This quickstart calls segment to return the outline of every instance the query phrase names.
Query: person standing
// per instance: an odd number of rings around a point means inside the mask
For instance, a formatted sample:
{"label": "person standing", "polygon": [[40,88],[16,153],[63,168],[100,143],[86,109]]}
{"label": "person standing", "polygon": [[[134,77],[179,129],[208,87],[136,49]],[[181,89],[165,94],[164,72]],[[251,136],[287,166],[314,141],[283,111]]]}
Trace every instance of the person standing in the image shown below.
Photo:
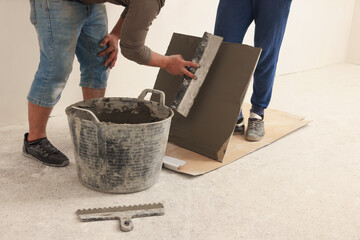
{"label": "person standing", "polygon": [[[285,31],[292,0],[220,0],[217,11],[214,35],[224,36],[224,41],[234,43],[242,43],[246,32],[250,24],[254,21],[255,27],[254,46],[263,49],[257,67],[254,74],[253,91],[251,99],[252,106],[250,111],[250,115],[246,132],[246,139],[250,141],[260,141],[265,134],[264,123],[264,111],[268,106],[270,102],[280,49]],[[234,134],[244,134],[245,125],[243,116],[241,110],[237,123],[235,127]]]}

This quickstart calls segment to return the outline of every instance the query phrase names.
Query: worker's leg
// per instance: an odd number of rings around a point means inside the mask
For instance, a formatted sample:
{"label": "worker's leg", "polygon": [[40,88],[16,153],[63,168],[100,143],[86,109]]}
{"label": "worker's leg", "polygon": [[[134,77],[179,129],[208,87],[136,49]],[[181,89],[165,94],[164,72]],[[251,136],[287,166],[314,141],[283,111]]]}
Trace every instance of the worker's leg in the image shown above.
{"label": "worker's leg", "polygon": [[270,102],[279,53],[285,30],[290,9],[291,0],[274,0],[270,1],[266,0],[253,0],[255,13],[255,40],[254,38],[255,47],[261,48],[262,52],[256,69],[254,75],[253,93],[251,99],[252,107],[251,111],[259,115],[263,115],[265,110],[268,106]]}
{"label": "worker's leg", "polygon": [[52,109],[60,98],[62,92],[72,68],[76,45],[79,34],[86,17],[86,7],[79,2],[71,1],[35,0],[31,0],[31,21],[35,26],[38,36],[40,51],[40,62],[27,98],[29,102],[28,107],[29,133],[25,134],[24,145],[24,152],[28,155],[36,158],[46,164],[54,166],[62,166],[67,165],[68,159],[60,152],[50,144],[46,138],[46,127],[48,119]]}
{"label": "worker's leg", "polygon": [[101,98],[105,96],[105,92],[106,88],[100,89],[96,89],[92,88],[82,87],[82,88],[83,99],[85,100],[97,98]]}
{"label": "worker's leg", "polygon": [[101,51],[105,50],[106,46],[104,47],[100,46],[100,43],[107,33],[108,25],[105,6],[103,4],[89,5],[88,12],[88,16],[80,34],[76,49],[76,55],[80,63],[81,77],[80,85],[82,88],[83,96],[84,100],[94,98],[104,97],[110,68],[103,66],[108,56],[98,57],[98,55]]}
{"label": "worker's leg", "polygon": [[34,104],[29,101],[28,104],[28,113],[29,131],[29,135],[27,140],[30,142],[38,139],[45,138],[46,136],[46,127],[49,116],[52,110],[52,108],[48,107],[43,107]]}
{"label": "worker's leg", "polygon": [[279,53],[283,38],[289,13],[291,2],[291,0],[274,0],[270,1],[266,0],[253,0],[255,15],[255,38],[254,42],[256,47],[262,48],[262,52],[256,69],[254,75],[253,93],[251,99],[252,107],[250,111],[250,117],[248,121],[248,127],[246,133],[246,139],[250,141],[258,141],[262,139],[265,134],[264,119],[264,111],[268,106],[270,102],[274,80]]}
{"label": "worker's leg", "polygon": [[220,0],[217,11],[216,21],[214,34],[223,37],[225,42],[238,43],[242,43],[243,39],[248,28],[251,23],[254,19],[252,0]]}
{"label": "worker's leg", "polygon": [[40,49],[40,63],[30,90],[28,97],[29,105],[29,140],[37,140],[35,139],[46,137],[46,122],[52,108],[60,98],[62,92],[72,68],[76,45],[79,34],[86,17],[86,10],[85,5],[75,2],[44,0],[36,0],[32,2],[33,11],[36,16],[34,23],[37,31]]}
{"label": "worker's leg", "polygon": [[[224,37],[224,42],[238,43],[242,43],[246,32],[249,26],[254,19],[254,13],[252,0],[220,0],[217,12],[214,34],[220,36]],[[244,134],[244,124],[243,117],[241,109],[240,112],[234,134]]]}

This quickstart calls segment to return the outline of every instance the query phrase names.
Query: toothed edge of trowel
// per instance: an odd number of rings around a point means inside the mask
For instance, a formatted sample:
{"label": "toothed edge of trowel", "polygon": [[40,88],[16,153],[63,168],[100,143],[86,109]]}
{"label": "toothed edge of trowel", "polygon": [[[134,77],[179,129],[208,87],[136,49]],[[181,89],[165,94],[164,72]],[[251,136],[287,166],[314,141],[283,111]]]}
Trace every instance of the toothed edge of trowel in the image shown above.
{"label": "toothed edge of trowel", "polygon": [[154,203],[150,204],[144,204],[134,205],[120,206],[112,207],[98,208],[82,209],[78,209],[76,212],[77,215],[90,214],[102,213],[115,212],[121,212],[137,210],[142,210],[159,209],[164,208],[164,207],[163,203]]}
{"label": "toothed edge of trowel", "polygon": [[198,63],[201,67],[197,69],[193,68],[188,69],[189,71],[197,76],[197,80],[193,81],[191,78],[186,76],[183,81],[179,88],[171,106],[175,110],[186,118],[188,114],[200,89],[215,58],[222,42],[223,38],[209,33],[205,32],[201,41],[197,48],[192,62]]}
{"label": "toothed edge of trowel", "polygon": [[[177,110],[177,109],[181,102],[192,80],[189,76],[185,76],[182,83],[179,88],[171,106],[173,109]],[[208,44],[209,35],[211,35],[209,33],[205,32],[195,52],[192,62],[199,63],[200,60],[203,55],[206,48]],[[191,67],[187,69],[188,71],[194,74],[196,70],[196,69]]]}

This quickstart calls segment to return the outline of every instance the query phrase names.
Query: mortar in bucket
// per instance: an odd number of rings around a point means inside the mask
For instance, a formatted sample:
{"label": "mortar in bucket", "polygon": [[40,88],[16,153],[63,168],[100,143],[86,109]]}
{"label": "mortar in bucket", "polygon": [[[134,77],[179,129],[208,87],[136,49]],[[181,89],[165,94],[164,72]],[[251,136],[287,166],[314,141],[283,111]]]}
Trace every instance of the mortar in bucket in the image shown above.
{"label": "mortar in bucket", "polygon": [[[65,110],[67,115],[74,148],[74,152],[79,180],[83,185],[94,190],[111,193],[128,193],[140,191],[148,188],[155,184],[159,176],[166,148],[173,111],[165,105],[165,95],[162,91],[149,89],[145,89],[138,98],[101,98],[82,101],[69,106]],[[147,93],[160,94],[160,102],[144,100]]]}

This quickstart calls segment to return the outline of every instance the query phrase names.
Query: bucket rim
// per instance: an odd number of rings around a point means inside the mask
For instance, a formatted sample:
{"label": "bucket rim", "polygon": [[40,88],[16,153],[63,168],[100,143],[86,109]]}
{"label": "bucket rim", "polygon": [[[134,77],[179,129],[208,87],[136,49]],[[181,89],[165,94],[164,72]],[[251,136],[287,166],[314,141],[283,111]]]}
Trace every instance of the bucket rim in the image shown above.
{"label": "bucket rim", "polygon": [[[130,126],[139,126],[143,125],[145,126],[163,123],[172,119],[174,115],[174,111],[169,107],[165,105],[160,104],[159,102],[142,99],[137,98],[123,97],[103,97],[101,98],[96,98],[85,100],[79,101],[70,105],[65,109],[65,113],[69,116],[73,117],[74,118],[80,119],[84,121],[89,121],[93,122],[97,124],[104,125],[111,124],[120,125],[125,126],[123,125]],[[81,103],[95,101],[101,99],[106,99],[115,100],[113,99],[120,100],[124,100],[136,102],[153,103],[159,104],[159,106],[164,107],[169,110],[170,110],[170,114],[171,115],[166,118],[159,121],[146,123],[120,123],[106,122],[98,121],[94,120],[94,121],[81,118],[74,116],[71,112],[72,107],[76,106]]]}

